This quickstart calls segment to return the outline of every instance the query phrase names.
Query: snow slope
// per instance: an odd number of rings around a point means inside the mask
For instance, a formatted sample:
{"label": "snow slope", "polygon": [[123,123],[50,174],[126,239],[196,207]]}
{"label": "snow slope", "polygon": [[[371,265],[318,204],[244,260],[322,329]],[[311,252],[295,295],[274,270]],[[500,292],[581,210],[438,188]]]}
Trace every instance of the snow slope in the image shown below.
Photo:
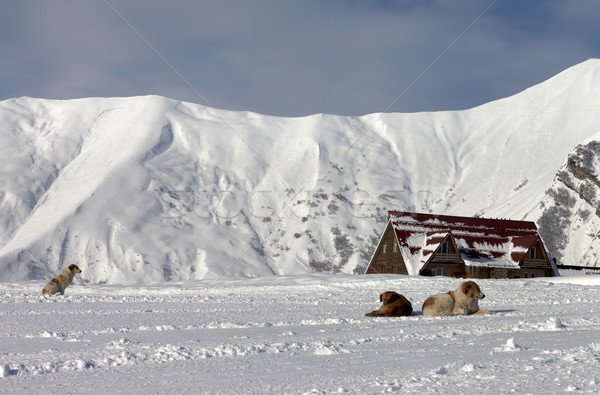
{"label": "snow slope", "polygon": [[[0,393],[15,394],[59,393],[63,394],[106,393],[149,394],[170,393],[253,394],[407,393],[482,394],[509,393],[552,394],[569,392],[598,393],[600,384],[600,275],[529,280],[477,280],[486,296],[479,305],[497,313],[490,316],[423,317],[421,306],[427,296],[456,288],[461,280],[439,277],[314,274],[243,279],[198,280],[134,286],[73,284],[63,296],[41,296],[41,282],[0,283]],[[378,294],[388,289],[401,292],[413,302],[414,314],[407,318],[366,318],[364,314],[379,307]]]}
{"label": "snow slope", "polygon": [[[384,226],[387,209],[537,220],[545,213],[538,207],[569,154],[578,144],[594,137],[600,129],[600,61],[593,58],[517,95],[464,111],[406,114],[372,114],[359,117],[343,117],[318,114],[299,118],[278,118],[253,113],[224,111],[154,96],[126,98],[96,98],[62,101],[22,98],[0,102],[0,281],[47,279],[67,264],[76,263],[83,269],[82,282],[127,284],[217,278],[223,275],[250,276],[305,274],[316,271],[362,273]],[[567,264],[582,264],[584,249],[594,249],[598,240],[572,238],[568,242]]]}

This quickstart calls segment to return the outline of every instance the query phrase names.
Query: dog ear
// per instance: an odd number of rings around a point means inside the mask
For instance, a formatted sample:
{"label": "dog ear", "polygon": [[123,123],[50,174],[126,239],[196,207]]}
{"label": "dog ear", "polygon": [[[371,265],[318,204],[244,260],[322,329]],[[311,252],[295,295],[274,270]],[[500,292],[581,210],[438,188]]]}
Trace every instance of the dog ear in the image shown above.
{"label": "dog ear", "polygon": [[473,281],[469,281],[465,283],[464,293],[468,296],[470,297],[483,298],[483,294],[480,289],[479,285]]}
{"label": "dog ear", "polygon": [[383,297],[384,293],[380,294],[379,300],[381,301],[379,302],[383,302]]}
{"label": "dog ear", "polygon": [[473,296],[475,292],[473,285],[474,284],[470,281],[469,281],[462,283],[462,288],[463,294],[469,297],[473,297]]}

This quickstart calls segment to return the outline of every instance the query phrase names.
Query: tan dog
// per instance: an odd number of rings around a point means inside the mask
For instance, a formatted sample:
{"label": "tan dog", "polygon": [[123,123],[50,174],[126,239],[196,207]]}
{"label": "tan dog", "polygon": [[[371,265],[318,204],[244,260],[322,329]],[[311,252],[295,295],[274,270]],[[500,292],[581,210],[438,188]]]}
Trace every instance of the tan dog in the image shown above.
{"label": "tan dog", "polygon": [[381,308],[370,313],[365,314],[365,316],[374,317],[384,316],[385,317],[389,317],[410,316],[413,310],[410,301],[402,295],[392,291],[386,291],[380,295],[380,301],[384,304]]}
{"label": "tan dog", "polygon": [[64,292],[68,285],[70,285],[74,277],[77,273],[81,273],[81,271],[77,265],[71,264],[66,268],[56,277],[47,283],[43,289],[42,294],[46,295],[49,294],[54,294],[58,292],[62,295],[64,295]]}
{"label": "tan dog", "polygon": [[460,315],[483,314],[495,314],[487,310],[480,310],[478,304],[479,300],[486,296],[481,292],[479,285],[472,281],[465,281],[456,290],[431,296],[425,300],[422,308],[424,316],[445,316]]}

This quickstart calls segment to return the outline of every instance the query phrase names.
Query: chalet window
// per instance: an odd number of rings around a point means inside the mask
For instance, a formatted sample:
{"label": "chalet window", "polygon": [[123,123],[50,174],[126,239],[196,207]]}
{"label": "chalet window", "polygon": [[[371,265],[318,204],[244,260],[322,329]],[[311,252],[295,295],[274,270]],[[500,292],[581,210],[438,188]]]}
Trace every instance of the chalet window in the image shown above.
{"label": "chalet window", "polygon": [[524,278],[529,278],[529,273],[528,272],[524,272],[524,274],[523,272]]}
{"label": "chalet window", "polygon": [[440,253],[445,254],[451,253],[450,252],[449,243],[446,241],[444,241],[441,245],[440,249]]}
{"label": "chalet window", "polygon": [[386,253],[390,251],[390,243],[392,247],[391,250],[391,251],[396,252],[398,251],[398,246],[396,242],[394,241],[390,242],[384,242],[382,250],[382,253]]}
{"label": "chalet window", "polygon": [[528,258],[531,259],[537,259],[537,251],[536,247],[532,247],[529,251],[528,254]]}
{"label": "chalet window", "polygon": [[435,275],[438,276],[448,276],[448,269],[446,268],[438,267],[436,268],[435,269]]}
{"label": "chalet window", "polygon": [[530,276],[530,278],[535,278],[536,276],[536,274],[535,273],[531,273]]}

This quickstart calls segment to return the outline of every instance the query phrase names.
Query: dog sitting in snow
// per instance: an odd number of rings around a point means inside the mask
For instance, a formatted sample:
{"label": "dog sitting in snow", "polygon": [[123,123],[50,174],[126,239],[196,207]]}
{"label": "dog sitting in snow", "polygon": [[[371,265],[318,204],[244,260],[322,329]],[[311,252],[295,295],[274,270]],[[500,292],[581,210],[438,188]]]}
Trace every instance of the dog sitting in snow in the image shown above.
{"label": "dog sitting in snow", "polygon": [[479,309],[479,300],[485,297],[480,288],[474,281],[465,281],[456,290],[431,296],[425,300],[422,308],[424,316],[447,316],[460,315],[483,314],[495,314],[487,310],[483,310]]}
{"label": "dog sitting in snow", "polygon": [[71,264],[66,268],[56,277],[47,283],[43,289],[42,294],[46,295],[51,294],[59,293],[64,296],[64,292],[68,285],[70,285],[74,277],[77,273],[81,273],[81,271],[77,265]]}
{"label": "dog sitting in snow", "polygon": [[380,300],[383,304],[381,308],[370,313],[365,314],[365,316],[374,317],[389,317],[410,316],[412,313],[412,306],[409,300],[404,297],[404,296],[393,291],[386,291],[380,295]]}

